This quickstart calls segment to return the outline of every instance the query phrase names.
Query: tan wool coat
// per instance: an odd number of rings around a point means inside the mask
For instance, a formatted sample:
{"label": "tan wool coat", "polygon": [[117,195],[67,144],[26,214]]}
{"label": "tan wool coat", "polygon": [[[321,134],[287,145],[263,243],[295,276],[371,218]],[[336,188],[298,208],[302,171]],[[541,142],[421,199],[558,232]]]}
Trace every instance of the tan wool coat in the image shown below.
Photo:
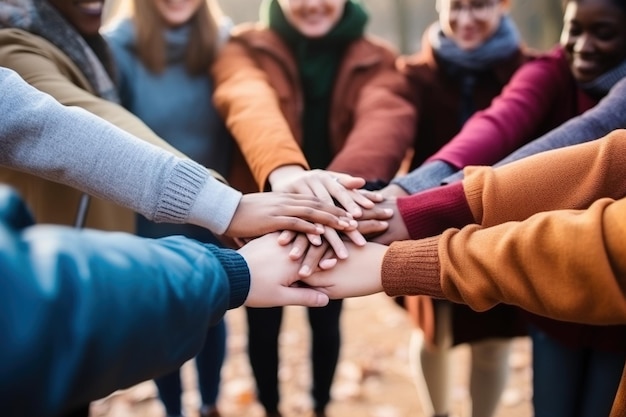
{"label": "tan wool coat", "polygon": [[[29,83],[39,90],[49,94],[64,105],[80,107],[107,120],[136,136],[178,155],[183,156],[154,133],[137,118],[119,105],[96,96],[86,78],[68,56],[51,43],[41,37],[19,29],[0,29],[0,65],[14,70]],[[72,225],[75,219],[80,198],[81,192],[73,188],[20,172],[0,168],[0,182],[12,185],[19,191],[31,209],[37,222]],[[85,226],[98,229],[134,232],[134,215],[132,211],[108,202],[92,198],[86,220]]]}

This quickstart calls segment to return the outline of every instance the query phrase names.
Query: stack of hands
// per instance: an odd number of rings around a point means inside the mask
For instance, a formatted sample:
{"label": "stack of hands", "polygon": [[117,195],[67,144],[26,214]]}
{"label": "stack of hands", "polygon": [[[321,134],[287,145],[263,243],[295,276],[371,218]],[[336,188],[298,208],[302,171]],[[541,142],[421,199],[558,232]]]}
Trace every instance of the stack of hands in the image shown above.
{"label": "stack of hands", "polygon": [[250,291],[245,304],[250,307],[266,307],[287,305],[324,306],[332,299],[367,295],[382,291],[380,268],[371,268],[375,259],[380,265],[388,244],[396,240],[409,239],[408,232],[397,210],[396,198],[407,194],[401,187],[390,185],[376,193],[362,189],[366,180],[344,174],[320,170],[305,171],[301,168],[278,168],[269,178],[272,192],[245,194],[226,234],[234,239],[240,247],[238,251],[245,259],[250,269],[251,277]]}

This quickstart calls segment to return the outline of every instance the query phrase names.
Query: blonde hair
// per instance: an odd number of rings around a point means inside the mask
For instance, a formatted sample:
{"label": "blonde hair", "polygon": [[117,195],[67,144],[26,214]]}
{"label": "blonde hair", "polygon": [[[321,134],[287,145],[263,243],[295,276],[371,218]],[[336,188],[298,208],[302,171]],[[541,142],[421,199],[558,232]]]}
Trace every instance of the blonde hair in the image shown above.
{"label": "blonde hair", "polygon": [[[135,0],[122,2],[128,3],[127,7],[120,7],[112,20],[117,20],[123,15],[131,18],[135,25],[137,54],[142,63],[153,73],[161,73],[166,67],[166,55],[165,32],[168,28],[159,14],[154,4],[154,0]],[[216,0],[204,0],[197,11],[191,18],[189,23],[191,28],[185,58],[186,67],[188,72],[193,75],[199,75],[207,72],[215,58],[218,46],[219,28],[220,22],[224,15]]]}

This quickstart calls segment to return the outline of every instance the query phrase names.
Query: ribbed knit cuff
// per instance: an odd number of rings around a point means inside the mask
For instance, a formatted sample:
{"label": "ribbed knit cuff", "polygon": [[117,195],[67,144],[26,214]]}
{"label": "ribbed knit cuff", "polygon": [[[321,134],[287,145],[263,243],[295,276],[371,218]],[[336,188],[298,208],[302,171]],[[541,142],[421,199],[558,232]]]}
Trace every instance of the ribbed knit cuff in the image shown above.
{"label": "ribbed knit cuff", "polygon": [[184,223],[187,219],[189,212],[209,174],[205,168],[198,164],[190,160],[183,160],[176,165],[170,177],[163,187],[163,192],[157,206],[154,218],[154,222]]}
{"label": "ribbed knit cuff", "polygon": [[216,234],[224,234],[232,221],[238,206],[242,198],[242,193],[210,176],[198,195],[195,203],[191,208],[187,222],[209,229]]}
{"label": "ribbed knit cuff", "polygon": [[438,252],[439,236],[415,241],[399,241],[391,244],[383,259],[381,276],[383,289],[389,296],[410,295],[426,295],[438,298],[445,298],[440,283],[440,266]]}
{"label": "ribbed knit cuff", "polygon": [[444,186],[437,187],[411,196],[397,198],[398,209],[412,239],[418,239],[437,235],[449,228],[460,228],[468,224],[474,223],[473,215],[465,197],[463,185],[460,181]]}
{"label": "ribbed knit cuff", "polygon": [[244,258],[234,250],[222,248],[215,246],[211,250],[218,259],[225,270],[229,280],[230,286],[229,309],[240,307],[246,301],[250,287],[250,272],[247,264]]}

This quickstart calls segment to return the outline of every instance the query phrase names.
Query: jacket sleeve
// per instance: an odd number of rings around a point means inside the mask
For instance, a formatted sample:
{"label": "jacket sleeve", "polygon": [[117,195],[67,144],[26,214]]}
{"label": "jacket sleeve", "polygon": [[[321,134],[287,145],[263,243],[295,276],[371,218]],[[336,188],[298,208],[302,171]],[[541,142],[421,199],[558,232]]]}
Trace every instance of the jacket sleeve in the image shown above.
{"label": "jacket sleeve", "polygon": [[[465,303],[478,310],[487,309],[500,302],[515,304],[530,311],[557,319],[600,324],[618,324],[623,293],[619,292],[615,298],[615,285],[623,285],[624,274],[623,253],[626,248],[619,237],[626,227],[623,219],[626,206],[626,180],[623,175],[626,165],[626,131],[618,130],[600,140],[539,154],[496,169],[489,167],[465,168],[468,174],[463,183],[466,197],[477,225],[468,225],[460,229],[447,229],[441,236],[415,241],[395,242],[386,253],[383,271],[383,286],[390,295],[413,295],[424,294]],[[594,284],[596,262],[599,274],[605,273],[605,280],[588,291],[595,297],[585,301],[571,291],[585,294],[584,280]],[[609,288],[610,310],[599,308],[605,298],[596,298]],[[593,303],[598,304],[588,317],[576,317]],[[612,278],[613,286],[606,286]]]}
{"label": "jacket sleeve", "polygon": [[592,324],[626,324],[626,240],[622,239],[626,232],[626,200],[599,199],[587,210],[557,210],[539,213],[521,222],[509,222],[488,228],[471,224],[461,229],[448,229],[441,235],[416,241],[393,242],[383,258],[382,282],[385,292],[390,295],[427,295],[469,305],[473,310],[484,311],[500,303],[516,305],[528,311],[558,320]]}
{"label": "jacket sleeve", "polygon": [[623,174],[626,170],[626,130],[617,130],[600,140],[538,154],[496,169],[492,167],[468,167],[464,170],[467,175],[463,182],[458,181],[444,186],[434,188],[397,200],[398,208],[413,239],[439,234],[449,227],[460,228],[469,223],[476,223],[487,227],[511,220],[522,220],[540,211],[560,209],[585,209],[596,199],[607,197],[618,199],[626,195],[626,178]]}
{"label": "jacket sleeve", "polygon": [[268,80],[267,75],[256,63],[247,47],[235,38],[231,38],[220,52],[212,68],[212,73],[215,84],[213,99],[216,107],[236,141],[260,189],[265,189],[269,175],[275,169],[285,165],[300,165],[306,169],[310,168],[281,111],[278,96]]}
{"label": "jacket sleeve", "polygon": [[443,234],[438,246],[441,265],[441,286],[446,297],[455,302],[464,303],[476,310],[485,310],[499,303],[513,304],[537,314],[560,320],[592,324],[626,324],[626,314],[626,200],[600,199],[585,211],[567,210],[542,212],[522,222],[511,222],[484,229],[477,226],[469,226],[461,230],[451,229]]}
{"label": "jacket sleeve", "polygon": [[626,77],[616,84],[598,104],[581,115],[569,120],[565,123],[517,150],[499,162],[494,166],[500,166],[528,156],[549,150],[577,144],[597,139],[609,134],[612,130],[626,128]]}
{"label": "jacket sleeve", "polygon": [[464,192],[476,223],[486,227],[513,220],[522,220],[541,211],[564,209],[586,209],[597,199],[605,197],[619,199],[626,195],[626,178],[623,174],[626,170],[626,130],[617,130],[599,140],[541,153],[495,169],[490,167],[466,167],[466,177],[463,182]]}
{"label": "jacket sleeve", "polygon": [[227,310],[243,304],[249,288],[249,273],[244,260],[236,252],[198,243],[181,237],[172,237],[156,240],[142,239],[132,235],[88,230],[79,231],[60,226],[37,226],[18,231],[0,223],[0,268],[3,272],[0,288],[3,312],[0,327],[3,341],[0,347],[0,400],[7,415],[57,416],[112,392],[176,369],[200,350],[209,326],[217,322]]}
{"label": "jacket sleeve", "polygon": [[407,152],[411,147],[414,139],[416,110],[410,100],[408,80],[395,67],[393,54],[389,51],[381,49],[382,60],[374,76],[368,81],[359,94],[354,113],[354,125],[347,138],[344,146],[333,159],[328,168],[330,171],[345,172],[357,177],[388,182],[395,176]]}
{"label": "jacket sleeve", "polygon": [[0,126],[0,165],[39,176],[71,186],[98,197],[114,202],[138,212],[152,220],[171,223],[192,222],[219,233],[227,228],[240,200],[240,193],[212,179],[205,168],[187,158],[179,158],[139,139],[109,123],[79,108],[62,106],[57,101],[27,84],[14,71],[0,67],[0,111],[3,115],[3,122]]}
{"label": "jacket sleeve", "polygon": [[540,126],[545,125],[546,116],[554,106],[558,106],[564,90],[571,87],[567,84],[567,69],[560,60],[550,59],[552,55],[525,63],[515,74],[499,95],[488,108],[475,113],[465,124],[458,134],[426,161],[441,160],[460,170],[469,165],[491,165],[497,162],[536,136]]}

